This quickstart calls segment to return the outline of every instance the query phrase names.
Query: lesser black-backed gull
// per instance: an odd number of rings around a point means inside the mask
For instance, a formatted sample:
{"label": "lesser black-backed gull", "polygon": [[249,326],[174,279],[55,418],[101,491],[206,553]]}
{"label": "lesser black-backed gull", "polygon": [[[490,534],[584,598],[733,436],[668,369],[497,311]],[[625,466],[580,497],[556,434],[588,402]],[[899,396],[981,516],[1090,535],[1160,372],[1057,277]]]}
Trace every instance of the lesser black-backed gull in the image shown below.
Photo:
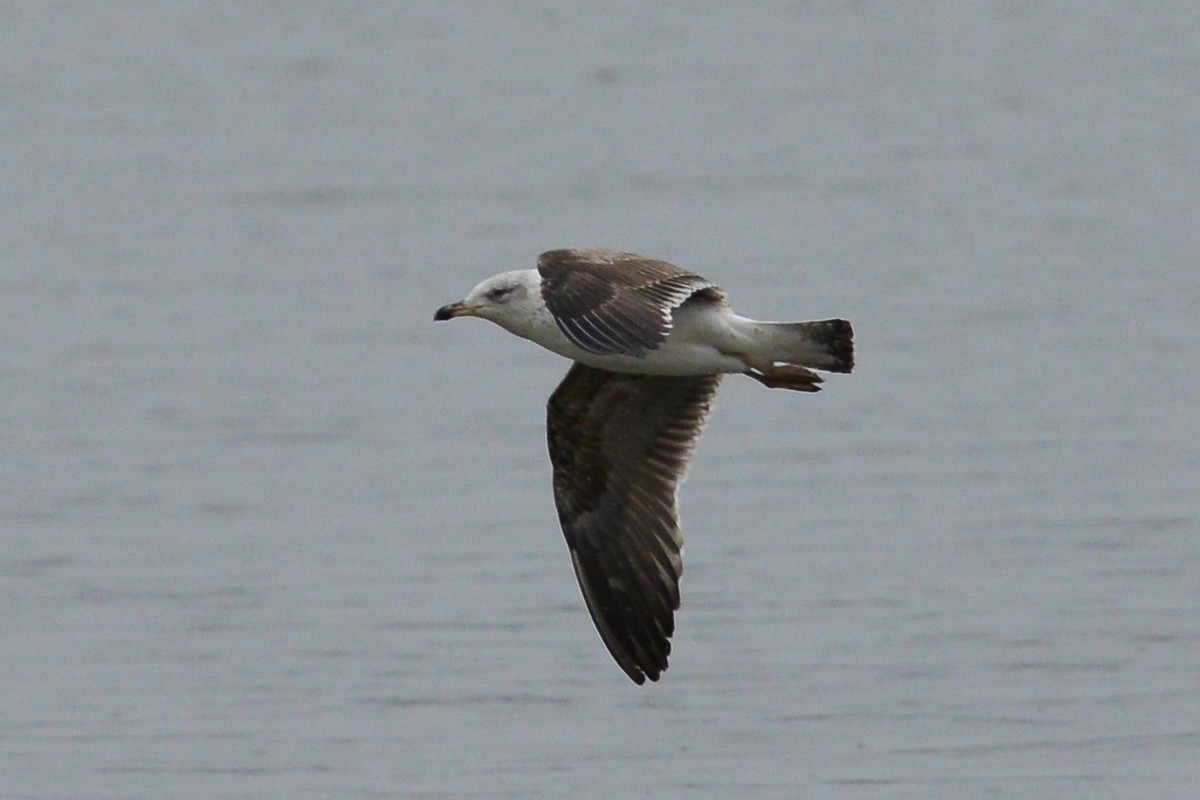
{"label": "lesser black-backed gull", "polygon": [[583,596],[601,637],[616,662],[633,681],[657,680],[668,664],[683,565],[675,495],[723,374],[743,373],[769,387],[816,393],[822,380],[813,370],[848,373],[853,369],[852,327],[845,319],[788,323],[756,321],[733,313],[722,290],[704,278],[666,262],[614,250],[571,250],[543,252],[536,268],[502,273],[479,283],[464,300],[439,308],[434,319],[480,316],[575,362],[548,401],[547,428],[555,504]]}

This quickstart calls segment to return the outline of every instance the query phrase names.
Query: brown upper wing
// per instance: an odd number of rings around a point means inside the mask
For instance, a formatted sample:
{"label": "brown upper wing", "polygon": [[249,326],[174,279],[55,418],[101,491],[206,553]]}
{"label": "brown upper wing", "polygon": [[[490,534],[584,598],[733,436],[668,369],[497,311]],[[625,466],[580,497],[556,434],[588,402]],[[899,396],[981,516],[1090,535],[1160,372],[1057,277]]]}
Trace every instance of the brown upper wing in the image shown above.
{"label": "brown upper wing", "polygon": [[642,356],[661,345],[671,328],[672,310],[699,291],[715,300],[724,300],[718,288],[703,278],[666,262],[643,258],[634,254],[603,250],[552,250],[539,256],[538,270],[542,280],[542,298],[560,329],[574,344],[593,354]]}
{"label": "brown upper wing", "polygon": [[679,608],[679,579],[682,572],[681,545],[676,508],[676,492],[722,376],[716,375],[677,377],[624,374],[595,369],[575,363],[549,400],[547,426],[556,508],[583,595],[601,638],[620,667],[638,684],[655,679],[667,668],[674,623],[673,612]]}

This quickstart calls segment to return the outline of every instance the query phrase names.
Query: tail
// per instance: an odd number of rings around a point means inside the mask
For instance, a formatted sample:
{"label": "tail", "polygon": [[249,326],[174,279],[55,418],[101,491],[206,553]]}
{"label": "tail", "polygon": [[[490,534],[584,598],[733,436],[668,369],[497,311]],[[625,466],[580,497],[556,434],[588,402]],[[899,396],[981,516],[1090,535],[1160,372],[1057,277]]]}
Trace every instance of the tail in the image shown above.
{"label": "tail", "polygon": [[760,340],[762,347],[756,355],[763,359],[762,367],[780,363],[838,373],[851,373],[854,363],[853,331],[850,321],[838,319],[820,321],[792,323],[760,323],[762,330]]}
{"label": "tail", "polygon": [[798,391],[815,392],[820,390],[821,377],[807,368],[839,373],[851,373],[854,365],[853,331],[850,323],[842,318],[820,321],[792,323],[755,323],[759,329],[751,368],[745,373],[771,388],[784,388]]}

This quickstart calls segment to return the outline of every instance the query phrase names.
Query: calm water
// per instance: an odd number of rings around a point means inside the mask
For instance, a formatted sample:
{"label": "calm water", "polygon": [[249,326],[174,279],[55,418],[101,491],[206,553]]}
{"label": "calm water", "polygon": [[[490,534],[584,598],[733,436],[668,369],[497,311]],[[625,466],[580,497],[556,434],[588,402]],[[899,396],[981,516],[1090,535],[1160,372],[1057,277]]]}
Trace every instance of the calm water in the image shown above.
{"label": "calm water", "polygon": [[[776,798],[1192,798],[1200,779],[1200,504],[1199,500],[1200,248],[1200,9],[1188,3],[945,3],[680,4],[667,8],[549,2],[509,8],[491,4],[210,4],[174,13],[131,3],[8,4],[1,10],[0,429],[0,774],[5,798],[767,797]],[[541,249],[575,245],[620,246],[682,263],[721,283],[743,313],[766,318],[849,317],[857,326],[860,370],[810,398],[728,379],[682,495],[687,568],[672,667],[659,685],[635,688],[609,660],[581,604],[553,513],[542,406],[567,364],[482,322],[433,326],[432,311],[495,271],[529,265]]]}

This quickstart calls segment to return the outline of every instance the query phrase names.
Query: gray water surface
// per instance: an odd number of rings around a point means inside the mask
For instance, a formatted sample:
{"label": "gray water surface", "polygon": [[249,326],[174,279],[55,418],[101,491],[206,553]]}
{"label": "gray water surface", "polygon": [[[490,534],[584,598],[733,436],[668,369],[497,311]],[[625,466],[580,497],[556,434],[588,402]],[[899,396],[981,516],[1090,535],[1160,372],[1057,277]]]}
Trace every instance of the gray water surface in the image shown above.
{"label": "gray water surface", "polygon": [[[18,798],[731,798],[1192,798],[1200,781],[1200,424],[1200,218],[1200,9],[1189,3],[879,3],[203,4],[187,9],[119,3],[9,4],[0,10],[0,224],[0,602],[0,796]],[[551,502],[542,406],[568,364],[483,322],[433,325],[432,312],[493,272],[531,265],[541,249],[592,245],[624,248],[682,263],[721,284],[742,314],[779,320],[846,316],[856,325],[859,369],[809,397],[727,379],[681,495],[687,564],[671,669],[656,686],[634,687],[607,657],[579,597]]]}

